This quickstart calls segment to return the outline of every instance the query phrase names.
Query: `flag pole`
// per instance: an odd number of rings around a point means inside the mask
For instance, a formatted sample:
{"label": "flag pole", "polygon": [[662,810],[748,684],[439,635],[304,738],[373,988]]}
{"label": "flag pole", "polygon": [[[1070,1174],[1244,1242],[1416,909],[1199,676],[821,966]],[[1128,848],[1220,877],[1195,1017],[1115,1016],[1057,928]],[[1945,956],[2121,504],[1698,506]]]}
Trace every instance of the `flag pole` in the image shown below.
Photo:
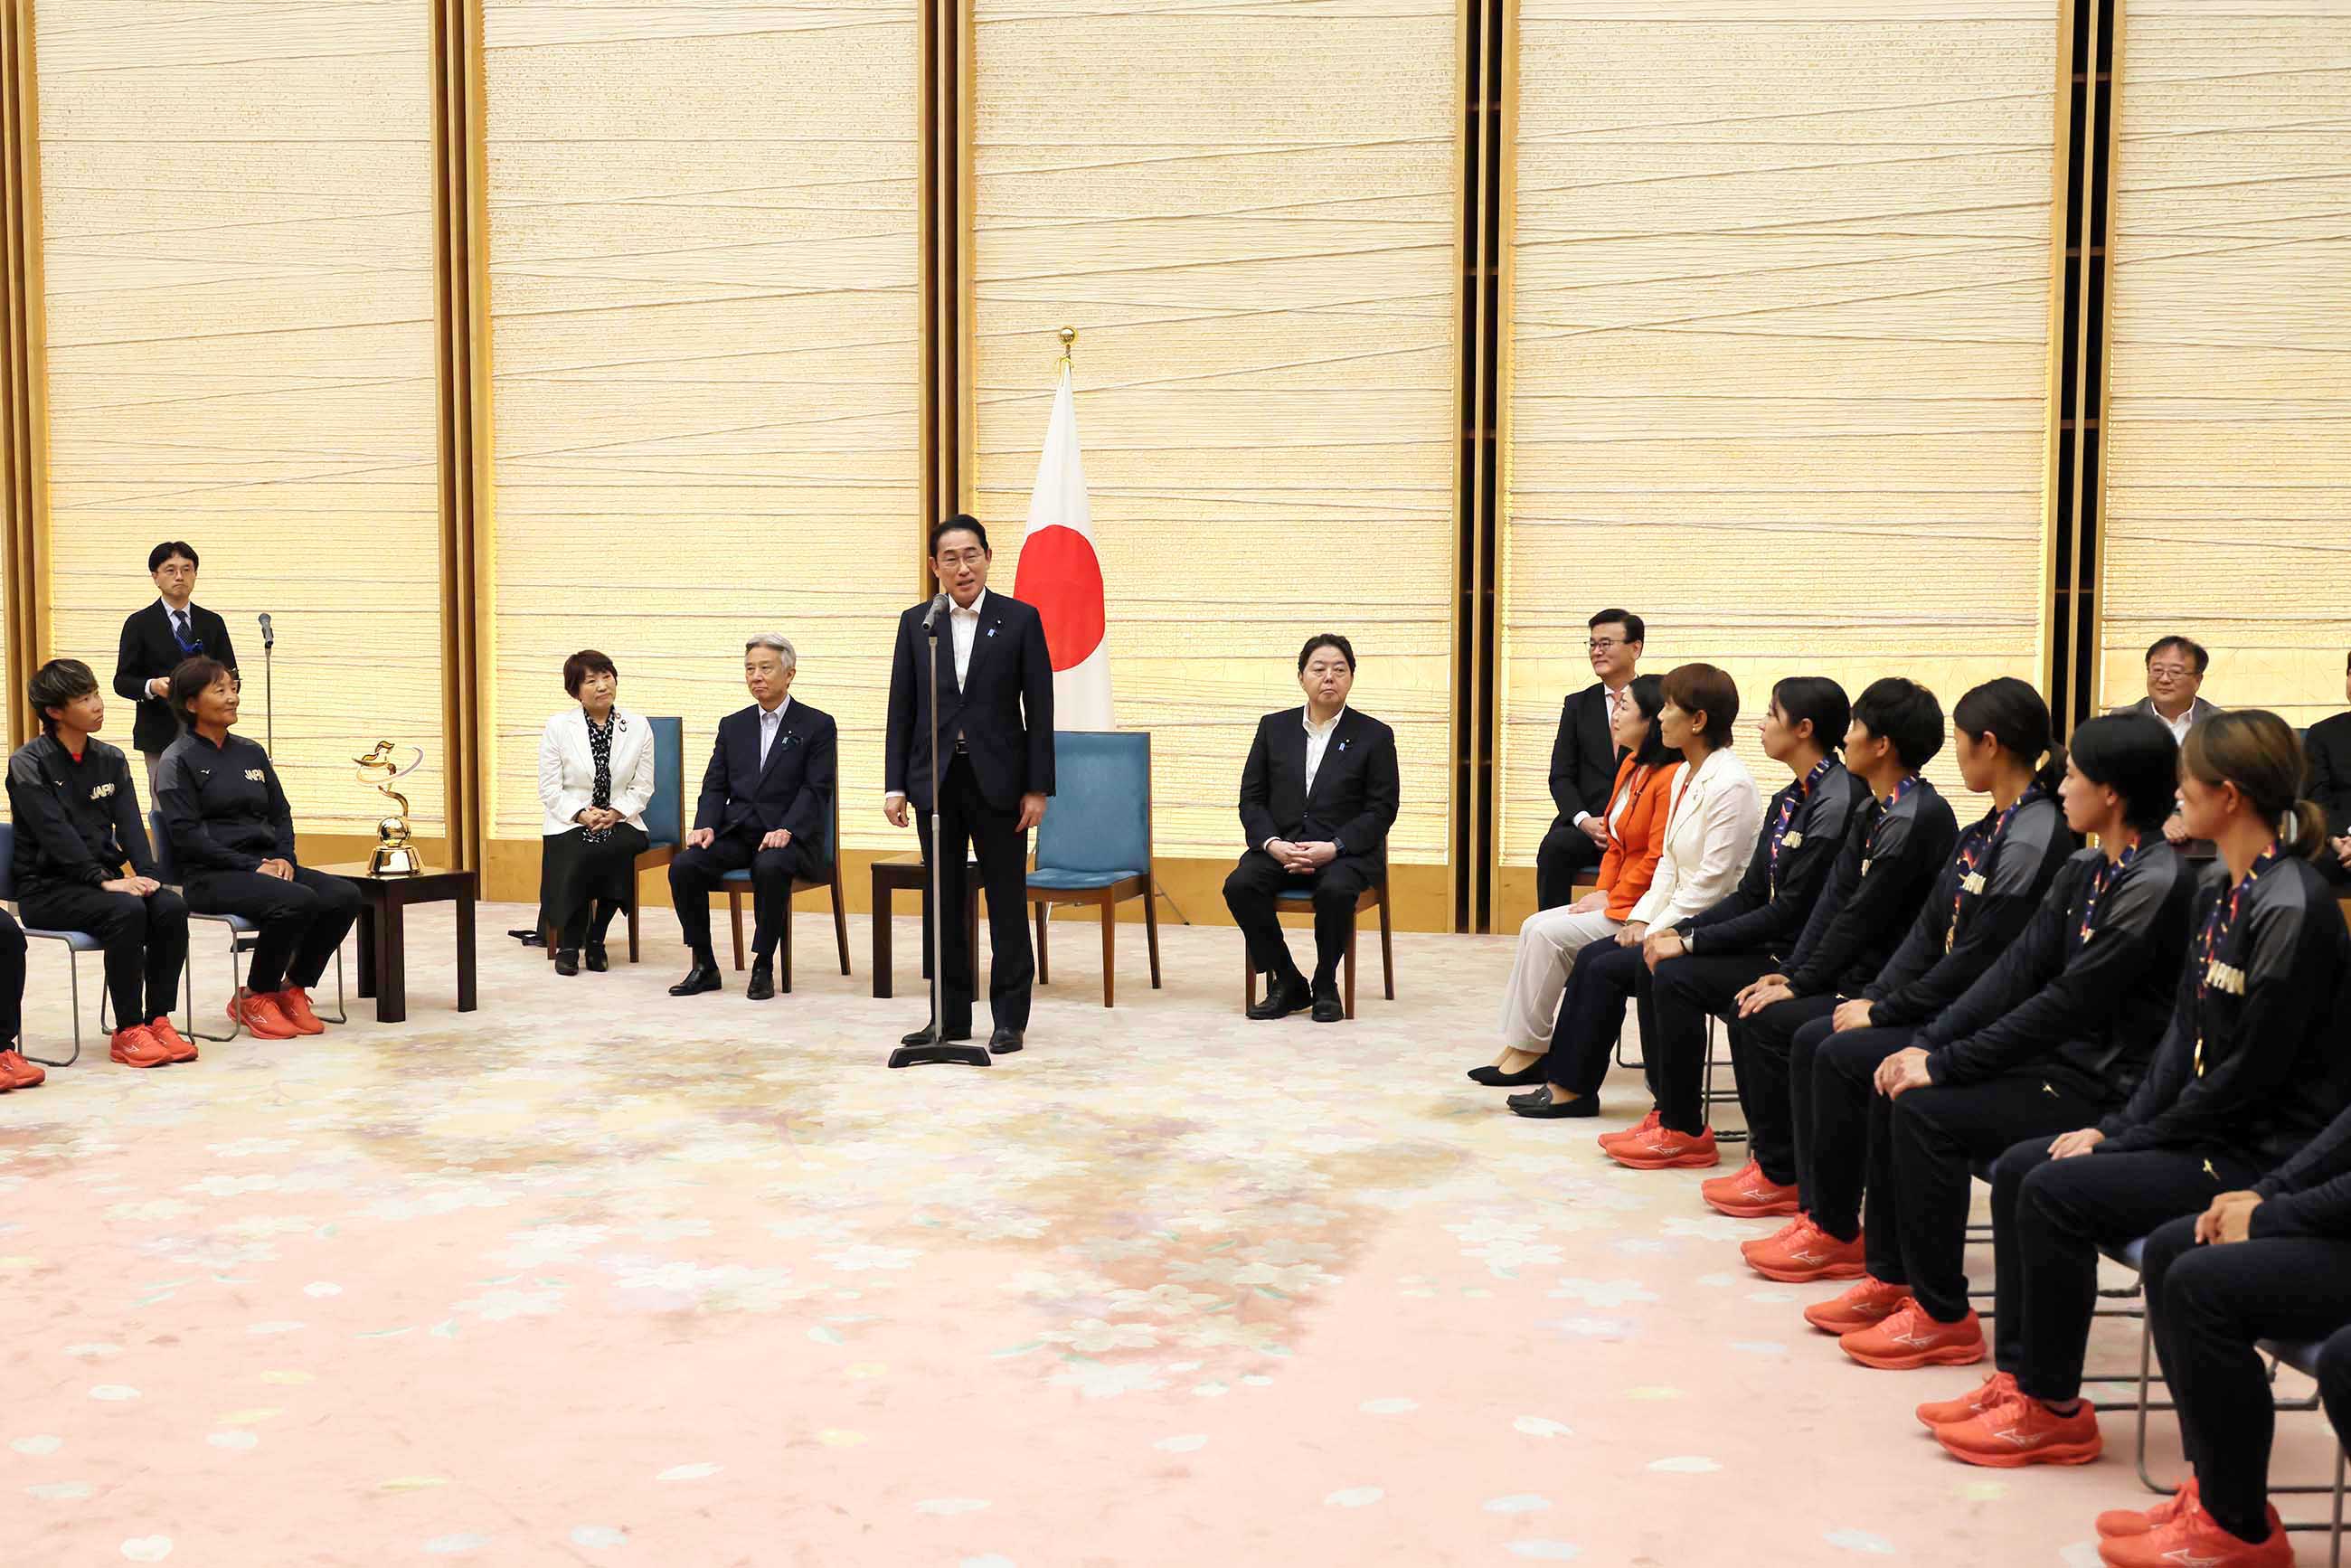
{"label": "flag pole", "polygon": [[1058,368],[1061,372],[1068,372],[1073,370],[1073,344],[1079,335],[1075,328],[1066,325],[1059,329],[1058,335],[1062,347]]}

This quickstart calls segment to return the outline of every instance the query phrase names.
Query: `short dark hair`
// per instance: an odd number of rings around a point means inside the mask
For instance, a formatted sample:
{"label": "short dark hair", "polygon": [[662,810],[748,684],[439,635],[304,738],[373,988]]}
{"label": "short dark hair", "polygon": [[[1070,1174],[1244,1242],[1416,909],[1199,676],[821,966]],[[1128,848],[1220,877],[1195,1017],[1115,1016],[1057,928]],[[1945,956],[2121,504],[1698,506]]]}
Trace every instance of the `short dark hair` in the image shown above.
{"label": "short dark hair", "polygon": [[942,538],[951,531],[968,531],[975,535],[984,553],[992,554],[985,527],[969,514],[958,513],[944,519],[935,525],[930,531],[928,554],[934,559],[938,555]]}
{"label": "short dark hair", "polygon": [[1621,609],[1611,608],[1604,610],[1591,617],[1587,623],[1588,631],[1596,629],[1604,624],[1621,623],[1625,629],[1625,641],[1633,643],[1645,643],[1645,623],[1639,615]]}
{"label": "short dark hair", "polygon": [[156,545],[151,551],[148,559],[148,570],[152,575],[174,556],[186,558],[192,567],[200,568],[200,559],[193,546],[183,540],[170,540]]}
{"label": "short dark hair", "polygon": [[1922,769],[1942,748],[1945,739],[1945,713],[1932,691],[1905,677],[1885,677],[1872,683],[1853,704],[1851,716],[1875,737],[1889,741],[1904,767],[1912,773]]}
{"label": "short dark hair", "polygon": [[1702,733],[1714,748],[1725,747],[1733,743],[1740,701],[1736,685],[1728,673],[1712,664],[1695,663],[1677,666],[1663,677],[1662,696],[1687,715],[1703,711],[1708,718]]}
{"label": "short dark hair", "polygon": [[1664,702],[1662,678],[1652,674],[1635,676],[1628,689],[1635,706],[1650,727],[1641,746],[1632,756],[1636,766],[1654,767],[1685,759],[1678,748],[1667,746],[1663,739],[1661,727],[1656,721]]}
{"label": "short dark hair", "polygon": [[1298,672],[1302,674],[1308,662],[1318,649],[1327,647],[1334,649],[1344,658],[1351,673],[1356,668],[1356,661],[1349,640],[1342,634],[1325,632],[1311,637],[1301,649],[1298,661]]}
{"label": "short dark hair", "polygon": [[2200,677],[2209,667],[2210,656],[2208,651],[2200,644],[2187,637],[2174,634],[2160,638],[2148,647],[2142,664],[2151,664],[2157,653],[2167,648],[2176,648],[2193,661],[2195,674]]}
{"label": "short dark hair", "polygon": [[2179,747],[2167,725],[2144,713],[2126,713],[2091,718],[2077,728],[2071,737],[2070,754],[2073,766],[2094,783],[2113,789],[2124,798],[2125,822],[2143,833],[2159,831],[2175,808],[2178,787]]}
{"label": "short dark hair", "polygon": [[1813,740],[1826,752],[1834,755],[1840,749],[1852,716],[1851,704],[1842,685],[1831,677],[1797,675],[1782,679],[1773,686],[1771,703],[1778,707],[1783,720],[1792,727],[1807,720],[1812,722]]}
{"label": "short dark hair", "polygon": [[185,732],[193,733],[195,723],[193,706],[196,696],[223,676],[234,676],[235,673],[227,664],[208,656],[200,654],[182,662],[171,674],[167,702]]}
{"label": "short dark hair", "polygon": [[567,694],[576,697],[580,687],[591,674],[618,675],[617,668],[606,654],[591,648],[576,653],[566,660],[563,668],[563,681]]}
{"label": "short dark hair", "polygon": [[62,707],[99,691],[99,684],[90,667],[78,660],[55,659],[42,664],[27,683],[27,695],[44,734],[53,737],[57,733],[58,724],[47,711],[52,707]]}

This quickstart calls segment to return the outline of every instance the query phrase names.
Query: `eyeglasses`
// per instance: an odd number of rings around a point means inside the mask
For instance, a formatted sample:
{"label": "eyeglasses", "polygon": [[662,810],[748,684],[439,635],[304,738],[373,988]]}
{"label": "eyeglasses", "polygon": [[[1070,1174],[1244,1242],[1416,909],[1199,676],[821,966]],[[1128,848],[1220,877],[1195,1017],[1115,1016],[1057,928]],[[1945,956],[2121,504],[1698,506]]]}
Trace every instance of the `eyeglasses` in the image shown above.
{"label": "eyeglasses", "polygon": [[1610,652],[1618,647],[1627,645],[1622,642],[1607,639],[1593,639],[1587,642],[1588,652],[1598,653]]}
{"label": "eyeglasses", "polygon": [[2195,673],[2191,668],[2180,665],[2164,665],[2151,664],[2147,667],[2147,674],[2152,678],[2161,680],[2176,680],[2189,677]]}

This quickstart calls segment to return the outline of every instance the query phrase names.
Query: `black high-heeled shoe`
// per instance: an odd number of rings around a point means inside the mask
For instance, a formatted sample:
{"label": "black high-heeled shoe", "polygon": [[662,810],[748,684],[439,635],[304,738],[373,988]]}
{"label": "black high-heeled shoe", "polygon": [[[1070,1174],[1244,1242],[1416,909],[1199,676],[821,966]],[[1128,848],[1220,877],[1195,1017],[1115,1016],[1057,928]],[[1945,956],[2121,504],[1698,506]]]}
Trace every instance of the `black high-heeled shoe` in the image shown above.
{"label": "black high-heeled shoe", "polygon": [[554,964],[555,971],[559,977],[574,977],[580,973],[579,955],[576,949],[561,948],[557,951]]}
{"label": "black high-heeled shoe", "polygon": [[609,969],[609,961],[605,946],[601,941],[591,941],[585,946],[583,962],[585,968],[590,972],[602,973]]}
{"label": "black high-heeled shoe", "polygon": [[1539,1057],[1536,1061],[1515,1072],[1506,1072],[1493,1063],[1468,1070],[1467,1076],[1481,1085],[1494,1087],[1516,1087],[1544,1082],[1544,1059]]}

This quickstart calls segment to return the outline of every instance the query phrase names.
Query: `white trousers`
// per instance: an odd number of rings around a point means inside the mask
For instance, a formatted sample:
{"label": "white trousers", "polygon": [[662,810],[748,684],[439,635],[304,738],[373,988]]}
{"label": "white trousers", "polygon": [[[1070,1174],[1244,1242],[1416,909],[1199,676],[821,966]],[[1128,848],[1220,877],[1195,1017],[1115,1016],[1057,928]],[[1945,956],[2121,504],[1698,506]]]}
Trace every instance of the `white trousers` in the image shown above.
{"label": "white trousers", "polygon": [[1614,938],[1624,924],[1599,911],[1580,914],[1562,905],[1529,915],[1520,927],[1512,970],[1502,1001],[1499,1029],[1504,1045],[1538,1053],[1547,1051],[1569,971],[1580,949],[1595,941]]}

